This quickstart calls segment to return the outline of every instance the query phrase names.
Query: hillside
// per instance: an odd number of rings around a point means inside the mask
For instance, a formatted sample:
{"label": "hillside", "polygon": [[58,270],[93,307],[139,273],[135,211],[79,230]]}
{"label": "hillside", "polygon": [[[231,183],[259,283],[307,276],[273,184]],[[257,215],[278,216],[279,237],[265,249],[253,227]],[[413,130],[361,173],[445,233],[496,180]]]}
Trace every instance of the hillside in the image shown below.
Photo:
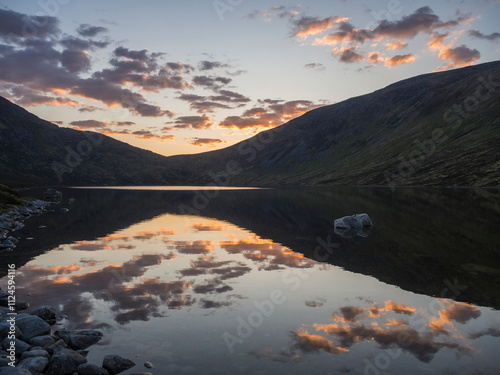
{"label": "hillside", "polygon": [[[241,167],[242,172],[232,177],[231,183],[238,185],[407,185],[452,186],[499,186],[500,180],[500,61],[450,71],[427,74],[399,82],[375,92],[311,111],[279,127],[259,134],[248,140],[225,149],[194,156],[172,157],[176,162],[198,167],[192,174],[192,182],[200,184],[210,182],[211,178],[202,178],[203,170],[223,171],[229,160]],[[460,117],[459,112],[463,112],[464,118]]]}
{"label": "hillside", "polygon": [[63,128],[42,120],[0,97],[0,181],[4,183],[50,185],[200,185],[209,184],[266,186],[281,185],[381,185],[498,186],[500,179],[500,108],[500,61],[450,71],[427,74],[402,81],[375,92],[311,111],[287,123],[224,149],[199,154],[164,157],[96,133]]}
{"label": "hillside", "polygon": [[176,178],[166,166],[166,158],[149,151],[140,149],[106,136],[92,132],[84,132],[58,126],[43,120],[5,99],[0,97],[0,182],[15,185],[121,185],[164,184],[176,183]]}

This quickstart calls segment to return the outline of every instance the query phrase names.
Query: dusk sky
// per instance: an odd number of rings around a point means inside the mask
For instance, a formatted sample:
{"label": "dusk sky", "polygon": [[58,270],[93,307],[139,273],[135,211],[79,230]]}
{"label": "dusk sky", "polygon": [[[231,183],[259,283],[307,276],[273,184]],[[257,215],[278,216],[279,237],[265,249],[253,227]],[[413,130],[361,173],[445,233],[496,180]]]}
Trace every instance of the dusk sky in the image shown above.
{"label": "dusk sky", "polygon": [[500,0],[399,1],[315,0],[300,3],[284,0],[277,2],[262,0],[137,1],[127,0],[56,0],[22,1],[0,1],[0,94],[45,119],[66,127],[100,132],[136,146],[165,155],[196,153],[229,146],[258,132],[281,124],[314,108],[371,92],[403,79],[421,74],[498,60],[500,55]]}

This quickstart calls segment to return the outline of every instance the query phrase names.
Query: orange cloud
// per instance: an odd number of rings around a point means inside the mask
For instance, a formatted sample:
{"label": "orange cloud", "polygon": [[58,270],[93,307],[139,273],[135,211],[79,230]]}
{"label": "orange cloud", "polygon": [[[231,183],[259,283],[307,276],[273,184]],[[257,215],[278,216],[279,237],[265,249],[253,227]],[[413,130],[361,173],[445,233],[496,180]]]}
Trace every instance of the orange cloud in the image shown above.
{"label": "orange cloud", "polygon": [[384,61],[385,65],[390,67],[405,64],[413,63],[415,60],[415,56],[412,54],[408,54],[406,55],[396,55],[392,57],[388,58],[387,57]]}
{"label": "orange cloud", "polygon": [[397,303],[390,300],[385,303],[385,309],[388,311],[392,311],[401,314],[409,315],[413,315],[416,311],[417,310],[413,307],[400,304]]}
{"label": "orange cloud", "polygon": [[227,142],[220,139],[208,138],[202,138],[194,137],[191,142],[189,142],[191,145],[196,146],[203,146],[208,145],[212,147],[214,147],[218,144],[224,143],[228,143]]}
{"label": "orange cloud", "polygon": [[405,48],[409,45],[407,43],[403,42],[390,42],[392,43],[387,43],[385,44],[386,48],[386,50],[398,50],[404,48]]}

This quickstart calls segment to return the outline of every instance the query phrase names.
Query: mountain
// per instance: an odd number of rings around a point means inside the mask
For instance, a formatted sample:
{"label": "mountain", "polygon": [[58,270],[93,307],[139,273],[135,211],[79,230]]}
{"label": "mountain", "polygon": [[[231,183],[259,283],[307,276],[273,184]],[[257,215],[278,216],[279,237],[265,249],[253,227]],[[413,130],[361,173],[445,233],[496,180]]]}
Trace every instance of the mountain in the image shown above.
{"label": "mountain", "polygon": [[199,154],[164,157],[96,133],[63,128],[42,120],[0,97],[0,181],[22,184],[73,185],[200,185],[208,184],[265,186],[284,185],[381,185],[498,186],[500,179],[500,108],[500,60],[455,70],[426,74],[398,82],[375,92],[316,109],[276,128],[262,132],[249,139],[224,149]]}
{"label": "mountain", "polygon": [[199,167],[191,173],[194,183],[203,184],[214,179],[203,175],[202,171],[211,170],[215,173],[224,171],[230,162],[233,170],[238,166],[242,170],[231,177],[230,184],[259,186],[272,185],[380,185],[499,186],[500,179],[500,61],[450,71],[427,74],[402,81],[372,93],[313,110],[279,127],[263,132],[234,146],[200,155],[172,157],[176,162]]}
{"label": "mountain", "polygon": [[130,145],[98,133],[64,128],[43,120],[0,96],[0,182],[19,185],[148,185],[177,183],[177,178],[170,168],[166,168],[168,161],[166,157]]}

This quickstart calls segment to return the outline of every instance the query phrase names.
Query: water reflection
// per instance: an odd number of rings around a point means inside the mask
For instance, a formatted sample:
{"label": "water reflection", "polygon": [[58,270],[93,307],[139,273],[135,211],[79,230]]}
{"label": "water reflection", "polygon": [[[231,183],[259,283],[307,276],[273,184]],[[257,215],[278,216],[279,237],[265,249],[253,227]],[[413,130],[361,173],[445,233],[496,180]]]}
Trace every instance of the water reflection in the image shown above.
{"label": "water reflection", "polygon": [[[256,202],[253,197],[237,206],[231,196],[210,208],[212,217],[171,213],[156,214],[127,226],[120,216],[118,229],[97,231],[95,236],[85,236],[78,232],[72,238],[56,234],[69,221],[78,222],[78,199],[72,216],[60,220],[53,241],[58,242],[50,250],[17,267],[18,298],[28,300],[33,306],[54,305],[65,318],[60,323],[70,329],[93,328],[104,330],[107,340],[102,342],[102,351],[91,351],[89,359],[97,364],[105,354],[114,353],[131,357],[140,354],[165,373],[184,373],[189,370],[209,374],[232,373],[303,373],[418,374],[424,371],[438,374],[458,373],[496,374],[500,368],[496,352],[500,338],[500,316],[497,310],[476,304],[451,300],[470,288],[477,288],[460,268],[449,266],[443,274],[436,275],[436,297],[408,292],[396,286],[385,284],[372,277],[347,271],[338,266],[319,262],[310,255],[321,241],[338,244],[328,262],[348,265],[347,269],[376,269],[399,285],[413,277],[414,288],[427,288],[421,281],[428,273],[415,278],[413,274],[428,265],[426,257],[414,255],[411,245],[408,253],[395,252],[382,213],[397,212],[373,209],[374,229],[368,238],[347,239],[334,237],[326,217],[337,217],[315,206],[315,200],[310,200],[307,207],[288,205],[289,195],[275,197],[268,191],[253,194],[267,194],[256,212],[249,209]],[[279,303],[269,304],[278,291],[282,297]],[[175,211],[175,205],[170,208],[168,198],[162,212]],[[229,218],[242,206],[249,212]],[[469,259],[475,264],[484,262],[475,255]],[[402,238],[397,244],[407,246],[408,239]],[[399,268],[417,260],[413,268]],[[103,212],[102,220],[121,214],[108,215]],[[232,223],[247,219],[246,225]],[[490,277],[490,289],[496,280]],[[498,266],[491,260],[491,270]],[[230,343],[223,337],[234,337]],[[137,368],[123,374],[138,372]]]}

